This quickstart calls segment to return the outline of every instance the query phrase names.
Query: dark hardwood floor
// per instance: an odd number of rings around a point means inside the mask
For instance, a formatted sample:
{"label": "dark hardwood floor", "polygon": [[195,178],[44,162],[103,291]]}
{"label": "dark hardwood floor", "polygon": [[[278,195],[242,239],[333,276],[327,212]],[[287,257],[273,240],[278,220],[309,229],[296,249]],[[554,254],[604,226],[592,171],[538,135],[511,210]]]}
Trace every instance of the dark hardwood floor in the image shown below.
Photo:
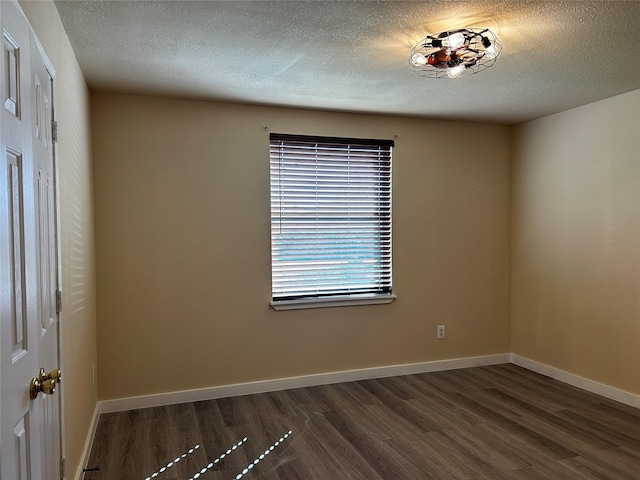
{"label": "dark hardwood floor", "polygon": [[640,479],[640,410],[600,397],[510,364],[344,383],[101,415],[88,466],[101,469],[85,474],[84,480],[231,480],[456,479],[516,480]]}

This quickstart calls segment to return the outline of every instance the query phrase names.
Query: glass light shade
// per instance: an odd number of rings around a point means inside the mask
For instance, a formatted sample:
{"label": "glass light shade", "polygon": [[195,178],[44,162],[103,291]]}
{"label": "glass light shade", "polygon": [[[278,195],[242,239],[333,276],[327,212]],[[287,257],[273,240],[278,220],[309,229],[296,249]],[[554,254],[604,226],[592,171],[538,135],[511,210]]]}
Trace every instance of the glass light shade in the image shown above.
{"label": "glass light shade", "polygon": [[443,39],[443,45],[452,48],[458,48],[463,45],[465,41],[465,37],[462,33],[458,32],[459,33],[454,33]]}
{"label": "glass light shade", "polygon": [[412,64],[417,65],[425,65],[427,62],[427,58],[423,55],[419,53],[416,53],[412,55],[411,60]]}
{"label": "glass light shade", "polygon": [[455,78],[459,76],[465,69],[464,65],[458,65],[447,69],[447,75],[451,78]]}
{"label": "glass light shade", "polygon": [[493,44],[490,45],[490,46],[486,48],[485,52],[486,56],[490,58],[494,58],[497,56],[495,48]]}

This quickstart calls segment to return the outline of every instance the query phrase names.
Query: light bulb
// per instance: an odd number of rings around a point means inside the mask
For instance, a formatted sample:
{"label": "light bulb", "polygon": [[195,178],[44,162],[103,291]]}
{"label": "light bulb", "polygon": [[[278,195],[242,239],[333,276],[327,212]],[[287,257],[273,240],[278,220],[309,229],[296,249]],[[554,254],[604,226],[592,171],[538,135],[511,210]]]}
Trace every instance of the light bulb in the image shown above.
{"label": "light bulb", "polygon": [[465,40],[465,38],[463,34],[459,32],[448,36],[445,40],[449,47],[452,48],[457,48],[463,45]]}
{"label": "light bulb", "polygon": [[465,69],[465,65],[457,65],[459,66],[452,67],[447,69],[447,75],[451,78],[455,78],[461,74]]}
{"label": "light bulb", "polygon": [[411,60],[413,64],[418,66],[425,65],[427,62],[427,58],[423,55],[417,52],[412,55]]}
{"label": "light bulb", "polygon": [[485,54],[488,58],[492,58],[496,57],[496,52],[493,44],[492,44],[487,48],[485,50]]}

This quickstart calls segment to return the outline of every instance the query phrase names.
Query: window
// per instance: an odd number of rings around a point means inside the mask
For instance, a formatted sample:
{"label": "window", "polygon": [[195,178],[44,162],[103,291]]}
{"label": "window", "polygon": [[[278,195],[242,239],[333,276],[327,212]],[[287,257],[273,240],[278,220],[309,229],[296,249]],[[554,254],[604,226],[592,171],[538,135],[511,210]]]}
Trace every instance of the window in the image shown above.
{"label": "window", "polygon": [[396,297],[392,294],[391,235],[391,152],[394,141],[270,134],[271,219],[272,285],[272,305],[275,310],[391,302]]}

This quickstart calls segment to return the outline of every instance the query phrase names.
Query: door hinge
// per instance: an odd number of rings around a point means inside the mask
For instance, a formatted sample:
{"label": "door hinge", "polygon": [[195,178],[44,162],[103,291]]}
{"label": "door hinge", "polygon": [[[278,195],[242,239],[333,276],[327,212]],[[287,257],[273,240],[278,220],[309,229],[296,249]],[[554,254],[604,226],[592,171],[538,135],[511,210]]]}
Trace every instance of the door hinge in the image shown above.
{"label": "door hinge", "polygon": [[66,472],[65,473],[66,465],[66,461],[65,457],[61,457],[60,460],[60,476],[61,480],[64,480]]}
{"label": "door hinge", "polygon": [[57,143],[58,141],[58,122],[54,120],[53,122],[52,120],[52,141],[53,143]]}
{"label": "door hinge", "polygon": [[61,313],[62,309],[62,292],[59,290],[57,290],[56,293],[56,313]]}

